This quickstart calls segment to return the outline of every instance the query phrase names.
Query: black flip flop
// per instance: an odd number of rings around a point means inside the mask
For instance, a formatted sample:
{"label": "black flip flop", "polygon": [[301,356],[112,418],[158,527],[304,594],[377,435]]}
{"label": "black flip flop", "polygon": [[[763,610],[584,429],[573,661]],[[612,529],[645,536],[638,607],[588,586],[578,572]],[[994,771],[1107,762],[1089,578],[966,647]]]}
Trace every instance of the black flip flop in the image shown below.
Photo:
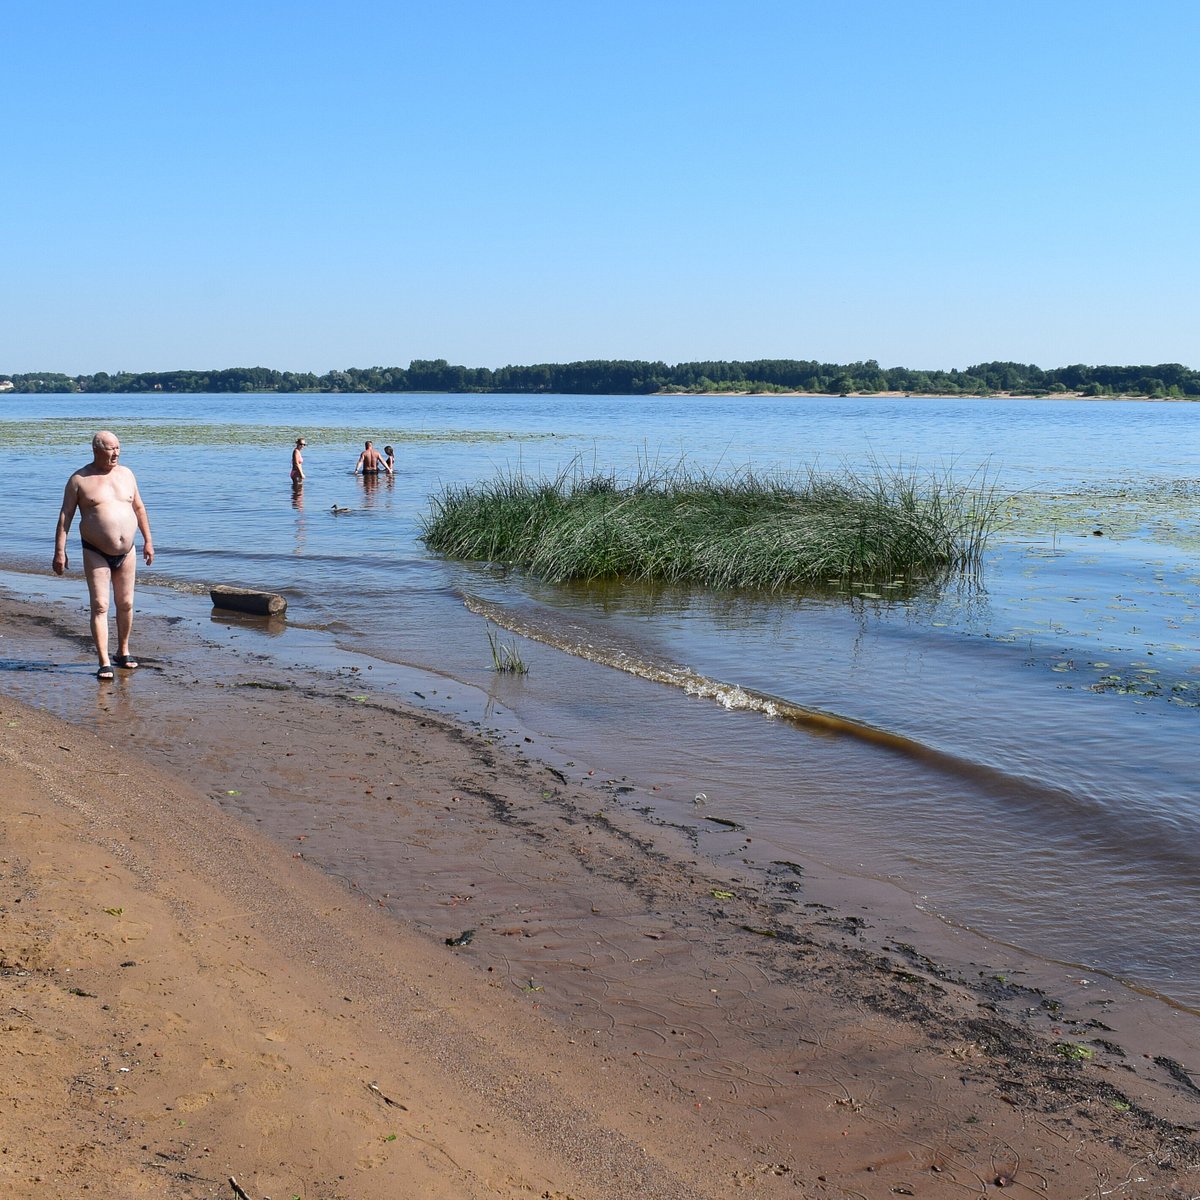
{"label": "black flip flop", "polygon": [[113,681],[116,677],[111,663],[104,663],[96,670],[96,678],[101,681]]}
{"label": "black flip flop", "polygon": [[138,668],[139,664],[137,660],[131,655],[115,655],[113,661],[117,667],[128,670],[133,670]]}

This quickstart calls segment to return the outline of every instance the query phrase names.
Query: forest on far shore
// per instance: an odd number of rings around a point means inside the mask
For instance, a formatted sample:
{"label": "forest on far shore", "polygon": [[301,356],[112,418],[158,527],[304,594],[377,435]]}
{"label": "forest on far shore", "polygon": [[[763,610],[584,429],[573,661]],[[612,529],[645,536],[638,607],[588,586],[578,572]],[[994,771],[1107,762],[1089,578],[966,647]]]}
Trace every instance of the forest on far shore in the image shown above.
{"label": "forest on far shore", "polygon": [[279,371],[264,367],[79,375],[44,372],[0,375],[0,388],[9,393],[201,393],[336,392],[395,393],[413,392],[530,393],[602,395],[701,394],[717,392],[796,392],[826,395],[886,393],[984,396],[997,393],[1032,396],[1072,393],[1088,396],[1131,396],[1157,398],[1200,398],[1200,372],[1176,363],[1134,366],[1089,366],[1080,364],[1050,369],[1012,362],[987,362],[961,370],[918,370],[901,367],[882,368],[875,360],[842,364],[786,359],[678,363],[618,360],[601,360],[496,368],[458,366],[441,360],[413,360],[408,367],[351,368],[324,373]]}

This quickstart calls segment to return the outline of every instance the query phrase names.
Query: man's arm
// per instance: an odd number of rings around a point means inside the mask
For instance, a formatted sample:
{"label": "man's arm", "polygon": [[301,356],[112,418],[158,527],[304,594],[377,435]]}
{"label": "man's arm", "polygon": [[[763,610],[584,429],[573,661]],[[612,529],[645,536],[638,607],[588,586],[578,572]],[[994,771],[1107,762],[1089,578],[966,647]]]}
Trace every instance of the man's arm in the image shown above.
{"label": "man's arm", "polygon": [[358,475],[360,467],[362,467],[365,457],[365,451],[359,454],[359,456],[354,469],[354,473]]}
{"label": "man's arm", "polygon": [[148,516],[135,481],[134,486],[134,494],[132,504],[138,526],[143,538],[143,555],[145,563],[149,566],[153,562],[154,553]]}
{"label": "man's arm", "polygon": [[67,536],[78,506],[78,482],[77,477],[74,473],[69,479],[66,485],[56,528],[55,547],[52,564],[55,574],[62,575],[67,568],[68,560],[66,549]]}

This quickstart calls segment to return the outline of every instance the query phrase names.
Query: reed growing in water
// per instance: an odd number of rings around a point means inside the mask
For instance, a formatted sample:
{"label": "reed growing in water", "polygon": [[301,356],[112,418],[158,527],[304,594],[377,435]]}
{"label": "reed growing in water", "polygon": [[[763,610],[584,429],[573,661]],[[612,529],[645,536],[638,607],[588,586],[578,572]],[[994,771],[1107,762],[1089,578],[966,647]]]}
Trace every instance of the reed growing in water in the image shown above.
{"label": "reed growing in water", "polygon": [[864,475],[846,470],[835,475],[781,476],[742,471],[725,478],[683,467],[647,472],[626,483],[613,474],[584,473],[576,467],[549,481],[511,473],[474,485],[450,486],[432,498],[421,532],[426,546],[449,557],[519,566],[551,582],[618,577],[721,588],[777,589],[849,579],[864,581],[921,576],[977,566],[1000,502],[992,488],[976,479],[957,486],[946,476],[926,476],[902,469],[876,468]]}
{"label": "reed growing in water", "polygon": [[493,669],[497,672],[521,675],[528,674],[528,666],[520,655],[515,643],[503,641],[501,635],[488,623],[485,628],[491,654]]}

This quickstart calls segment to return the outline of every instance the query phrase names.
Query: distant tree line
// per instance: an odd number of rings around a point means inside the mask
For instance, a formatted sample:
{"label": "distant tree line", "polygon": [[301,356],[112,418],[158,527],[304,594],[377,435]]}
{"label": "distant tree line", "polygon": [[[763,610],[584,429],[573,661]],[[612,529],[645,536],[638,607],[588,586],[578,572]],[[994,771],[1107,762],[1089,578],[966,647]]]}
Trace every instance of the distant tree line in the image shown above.
{"label": "distant tree line", "polygon": [[209,371],[125,372],[70,376],[52,372],[0,375],[0,384],[10,379],[13,392],[164,393],[351,392],[465,392],[647,395],[656,393],[779,392],[835,394],[897,392],[930,395],[985,395],[1002,392],[1018,395],[1049,395],[1066,392],[1095,396],[1200,397],[1200,372],[1175,363],[1146,366],[1089,366],[1081,364],[1046,370],[1031,364],[990,361],[962,370],[916,370],[900,367],[883,368],[874,360],[841,364],[785,359],[678,363],[612,360],[488,368],[461,367],[441,360],[413,360],[408,367],[352,368],[320,375],[254,367]]}

